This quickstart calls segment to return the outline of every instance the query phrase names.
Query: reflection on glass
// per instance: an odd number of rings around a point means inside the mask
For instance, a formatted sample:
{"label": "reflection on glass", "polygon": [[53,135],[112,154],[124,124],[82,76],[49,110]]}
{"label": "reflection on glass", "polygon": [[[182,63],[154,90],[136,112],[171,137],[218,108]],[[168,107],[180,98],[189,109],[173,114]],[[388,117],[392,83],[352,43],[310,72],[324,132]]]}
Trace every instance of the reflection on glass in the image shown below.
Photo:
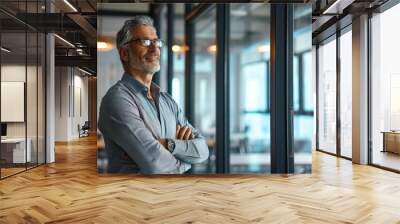
{"label": "reflection on glass", "polygon": [[1,47],[9,50],[1,50],[1,108],[1,121],[3,130],[1,144],[1,174],[2,178],[16,173],[25,170],[25,162],[30,162],[32,154],[30,148],[31,140],[26,141],[26,124],[24,115],[25,109],[26,71],[26,33],[22,33],[2,32],[1,37]]}
{"label": "reflection on glass", "polygon": [[352,34],[351,30],[341,35],[340,40],[340,109],[341,131],[341,136],[340,140],[341,144],[341,155],[350,158],[352,157]]}
{"label": "reflection on glass", "polygon": [[214,149],[215,143],[215,119],[216,113],[215,106],[216,88],[215,90],[216,70],[216,35],[215,37],[216,29],[216,13],[214,8],[198,18],[195,23],[195,32],[194,61],[194,81],[195,85],[194,94],[194,126],[207,138],[208,146],[211,151],[209,159],[203,163],[193,166],[193,172],[198,173],[210,173],[215,172],[215,153]]}
{"label": "reflection on glass", "polygon": [[327,43],[319,46],[318,50],[319,60],[317,63],[319,64],[318,79],[318,88],[319,124],[319,130],[318,137],[319,149],[332,153],[336,153],[336,39],[335,39]]}
{"label": "reflection on glass", "polygon": [[230,163],[230,173],[270,173],[270,122],[269,99],[269,70],[270,48],[270,6],[266,4],[251,3],[253,4],[231,4],[230,13],[230,71],[229,77],[230,83],[230,111],[230,139],[229,143]]}
{"label": "reflection on glass", "polygon": [[[399,98],[400,94],[400,64],[398,59],[398,55],[400,51],[400,45],[397,43],[400,37],[400,33],[397,27],[400,20],[400,3],[382,13],[372,16],[372,38],[372,56],[371,99],[371,117],[372,125],[371,129],[373,146],[372,163],[400,171],[400,102]],[[384,131],[387,138],[388,139],[384,140]]]}
{"label": "reflection on glass", "polygon": [[174,35],[173,46],[168,47],[172,47],[173,55],[173,61],[174,65],[173,68],[172,95],[174,99],[178,104],[183,111],[185,107],[184,103],[185,97],[185,79],[184,75],[185,61],[185,52],[186,48],[184,45],[184,4],[174,4],[175,15],[174,16]]}
{"label": "reflection on glass", "polygon": [[314,131],[313,114],[314,109],[312,99],[314,90],[313,90],[312,85],[313,81],[311,71],[312,64],[311,59],[311,52],[312,48],[311,41],[312,36],[311,27],[311,5],[307,4],[294,4],[293,6],[294,14],[294,19],[293,48],[294,52],[293,59],[293,97],[294,115],[293,119],[294,129],[294,137],[293,141],[294,153],[295,173],[311,173],[311,160],[312,142]]}
{"label": "reflection on glass", "polygon": [[[168,47],[164,47],[160,49],[161,53],[160,58],[160,71],[153,78],[153,80],[159,78],[160,83],[160,87],[164,90],[167,91],[167,78],[168,80],[167,74],[168,54]],[[158,34],[160,39],[164,40],[164,42],[166,42],[168,33],[166,32],[168,31],[167,26],[167,7],[163,7],[161,8],[160,17],[160,25],[159,34]]]}

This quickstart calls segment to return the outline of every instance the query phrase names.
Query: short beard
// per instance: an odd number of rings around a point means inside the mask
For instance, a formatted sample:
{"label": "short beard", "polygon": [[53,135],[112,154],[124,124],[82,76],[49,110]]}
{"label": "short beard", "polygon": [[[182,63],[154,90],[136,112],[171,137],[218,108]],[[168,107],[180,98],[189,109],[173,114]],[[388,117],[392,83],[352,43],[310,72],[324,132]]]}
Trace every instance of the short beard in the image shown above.
{"label": "short beard", "polygon": [[128,62],[129,66],[136,68],[148,74],[150,74],[152,75],[160,70],[160,63],[157,63],[157,65],[153,65],[149,63],[143,62],[140,61],[138,57],[137,57],[129,50],[128,49],[129,60]]}

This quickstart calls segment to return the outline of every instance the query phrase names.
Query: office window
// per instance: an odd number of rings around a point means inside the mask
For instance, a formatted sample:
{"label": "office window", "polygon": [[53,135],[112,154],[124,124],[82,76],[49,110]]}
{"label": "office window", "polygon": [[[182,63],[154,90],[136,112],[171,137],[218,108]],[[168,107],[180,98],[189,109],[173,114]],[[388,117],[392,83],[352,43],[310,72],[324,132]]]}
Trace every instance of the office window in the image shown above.
{"label": "office window", "polygon": [[[313,76],[313,72],[312,69],[314,65],[312,61],[312,55],[311,51],[310,51],[303,54],[303,58],[302,58],[304,66],[302,66],[303,72],[303,87],[302,91],[304,102],[304,110],[307,111],[314,111],[314,98],[316,94],[315,91],[316,91],[315,84],[315,76]],[[309,90],[311,89],[312,91]]]}
{"label": "office window", "polygon": [[[0,17],[1,31],[0,36],[1,56],[0,60],[1,72],[1,93],[0,106],[1,114],[2,138],[0,148],[1,152],[0,165],[0,177],[3,178],[36,166],[45,162],[45,83],[44,68],[46,55],[45,48],[45,35],[38,30],[32,29],[18,22],[4,14],[0,13]],[[41,6],[45,3],[42,1],[28,2],[24,1],[15,2],[2,2],[1,5],[10,7],[22,17],[28,13],[43,13],[44,11]]]}
{"label": "office window", "polygon": [[269,69],[270,47],[270,6],[266,4],[251,3],[253,4],[231,4],[230,13],[230,68],[229,72],[230,86],[229,101],[230,109],[230,139],[229,143],[230,163],[230,173],[270,173],[270,122],[269,99]]}
{"label": "office window", "polygon": [[311,52],[312,48],[311,41],[312,35],[311,22],[311,9],[310,5],[304,4],[294,4],[293,7],[294,12],[293,15],[294,20],[293,41],[293,106],[294,110],[293,125],[293,141],[294,157],[295,173],[311,173],[311,162],[312,141],[314,132],[313,105],[312,98],[314,90],[312,83],[313,81],[311,71],[312,64],[311,61]]}
{"label": "office window", "polygon": [[[26,147],[32,143],[31,139],[27,142],[26,136],[25,99],[27,69],[27,48],[26,41],[27,36],[24,29],[12,32],[5,32],[9,27],[2,27],[1,34],[1,81],[1,107],[1,122],[5,133],[2,133],[1,148],[1,176],[2,178],[25,170],[25,163],[31,161],[31,149]],[[6,16],[0,13],[1,17]]]}
{"label": "office window", "polygon": [[193,172],[200,173],[211,173],[215,172],[215,137],[216,125],[215,121],[216,117],[216,88],[215,84],[216,78],[216,53],[217,49],[216,44],[216,10],[214,7],[212,10],[203,14],[197,18],[194,24],[195,30],[194,62],[194,80],[195,84],[194,89],[194,125],[206,138],[211,153],[209,159],[201,164],[197,164],[193,166]]}
{"label": "office window", "polygon": [[378,165],[397,170],[400,170],[400,140],[400,102],[399,98],[400,92],[400,64],[398,59],[398,55],[400,51],[399,38],[400,40],[400,32],[397,28],[400,20],[400,3],[382,13],[374,15],[371,20],[372,38],[371,36],[372,44],[371,65],[372,69],[371,80],[371,119],[372,149],[372,163]]}
{"label": "office window", "polygon": [[185,97],[185,53],[187,48],[184,44],[184,4],[174,4],[175,15],[174,16],[174,37],[173,46],[168,47],[172,47],[173,53],[173,64],[174,68],[173,72],[172,91],[172,97],[184,111],[185,105],[184,106]]}
{"label": "office window", "polygon": [[[160,71],[153,77],[153,81],[155,78],[159,78],[160,83],[159,84],[161,88],[163,91],[167,91],[167,84],[168,80],[167,73],[168,53],[168,46],[166,46],[160,49],[161,56],[160,54]],[[168,36],[167,29],[167,7],[166,5],[161,7],[160,18],[160,29],[158,30],[158,34],[159,38],[163,40],[166,44],[167,38],[167,34]],[[158,75],[160,77],[155,77]]]}
{"label": "office window", "polygon": [[341,35],[340,40],[340,107],[341,135],[340,139],[341,145],[341,155],[350,158],[352,157],[352,33],[350,29],[349,31]]}
{"label": "office window", "polygon": [[299,93],[300,89],[300,83],[299,58],[299,54],[298,56],[295,52],[293,59],[293,107],[295,111],[299,111],[300,109],[300,96],[301,94]]}
{"label": "office window", "polygon": [[318,49],[318,60],[317,62],[319,67],[318,74],[318,101],[319,112],[318,116],[319,120],[318,123],[319,127],[318,136],[318,145],[319,149],[328,152],[336,154],[336,88],[336,40],[334,36],[331,41],[321,44]]}

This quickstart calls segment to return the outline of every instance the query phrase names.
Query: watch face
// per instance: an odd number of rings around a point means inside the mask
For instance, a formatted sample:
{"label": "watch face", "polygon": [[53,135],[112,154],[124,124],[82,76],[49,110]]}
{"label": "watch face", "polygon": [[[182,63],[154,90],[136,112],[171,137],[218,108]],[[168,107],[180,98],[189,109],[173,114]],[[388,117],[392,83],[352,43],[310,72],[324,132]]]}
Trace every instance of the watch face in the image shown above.
{"label": "watch face", "polygon": [[174,141],[170,140],[168,140],[168,150],[171,151],[174,149],[175,145]]}

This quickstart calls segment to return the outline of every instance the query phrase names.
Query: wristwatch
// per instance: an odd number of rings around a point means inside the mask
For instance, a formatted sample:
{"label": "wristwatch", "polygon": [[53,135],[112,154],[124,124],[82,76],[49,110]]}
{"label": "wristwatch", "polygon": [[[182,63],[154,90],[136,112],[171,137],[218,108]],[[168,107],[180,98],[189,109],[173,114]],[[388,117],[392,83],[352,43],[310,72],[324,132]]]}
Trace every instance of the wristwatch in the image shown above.
{"label": "wristwatch", "polygon": [[175,141],[171,139],[167,139],[167,148],[169,152],[170,150],[171,154],[174,150],[175,148]]}

